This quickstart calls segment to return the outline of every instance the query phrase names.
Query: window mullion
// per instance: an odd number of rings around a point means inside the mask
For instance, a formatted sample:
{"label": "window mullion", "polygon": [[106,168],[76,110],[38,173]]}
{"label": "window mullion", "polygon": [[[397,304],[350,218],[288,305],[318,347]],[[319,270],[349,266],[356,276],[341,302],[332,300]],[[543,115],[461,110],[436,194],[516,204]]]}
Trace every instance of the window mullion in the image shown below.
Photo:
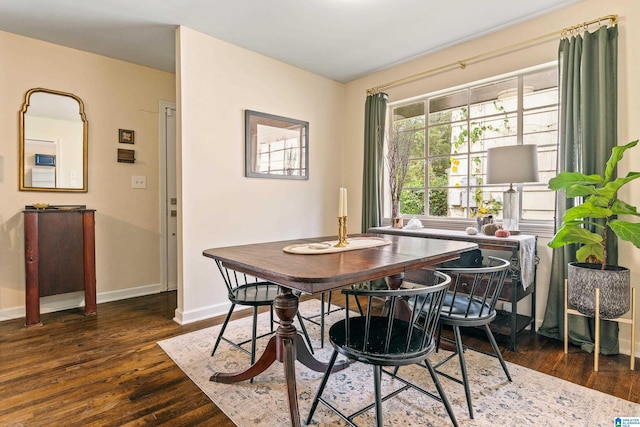
{"label": "window mullion", "polygon": [[[516,114],[517,120],[517,144],[521,145],[524,144],[524,96],[524,79],[522,75],[518,77],[518,90]],[[516,183],[516,189],[518,196],[518,222],[522,221],[523,195],[523,183]]]}
{"label": "window mullion", "polygon": [[468,112],[467,117],[467,124],[466,122],[467,130],[467,150],[466,157],[467,161],[466,176],[466,187],[465,216],[468,217],[470,213],[471,209],[471,147],[472,141],[471,112],[471,106],[469,93],[470,89],[467,89],[467,102],[466,107]]}

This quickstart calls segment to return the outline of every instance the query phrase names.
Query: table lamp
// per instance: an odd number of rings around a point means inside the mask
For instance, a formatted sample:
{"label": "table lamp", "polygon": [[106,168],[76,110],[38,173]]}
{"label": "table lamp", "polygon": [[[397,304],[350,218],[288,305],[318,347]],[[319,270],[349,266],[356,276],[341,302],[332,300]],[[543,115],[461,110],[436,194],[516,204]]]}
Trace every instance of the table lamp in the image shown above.
{"label": "table lamp", "polygon": [[519,233],[519,195],[516,189],[513,188],[513,183],[538,182],[537,145],[514,145],[512,146],[506,146],[489,148],[487,152],[487,169],[486,184],[510,184],[509,189],[503,193],[503,228],[510,231],[511,235]]}

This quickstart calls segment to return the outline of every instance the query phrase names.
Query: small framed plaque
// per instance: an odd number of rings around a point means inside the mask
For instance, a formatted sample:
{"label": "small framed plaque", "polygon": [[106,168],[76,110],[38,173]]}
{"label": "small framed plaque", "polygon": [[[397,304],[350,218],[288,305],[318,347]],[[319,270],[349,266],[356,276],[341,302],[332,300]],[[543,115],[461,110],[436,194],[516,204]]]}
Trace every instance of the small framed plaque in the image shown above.
{"label": "small framed plaque", "polygon": [[119,162],[130,163],[134,163],[135,161],[135,150],[125,149],[118,149],[117,156],[117,161]]}
{"label": "small framed plaque", "polygon": [[123,143],[134,144],[134,130],[119,129],[119,143]]}

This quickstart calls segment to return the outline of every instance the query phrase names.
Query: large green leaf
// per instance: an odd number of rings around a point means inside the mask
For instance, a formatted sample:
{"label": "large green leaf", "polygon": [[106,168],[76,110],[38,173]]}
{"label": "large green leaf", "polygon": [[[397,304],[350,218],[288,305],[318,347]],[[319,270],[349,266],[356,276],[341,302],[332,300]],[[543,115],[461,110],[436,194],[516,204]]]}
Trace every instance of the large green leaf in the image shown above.
{"label": "large green leaf", "polygon": [[631,242],[635,246],[640,249],[640,223],[633,223],[625,221],[617,220],[612,220],[609,224],[611,228],[620,239]]}
{"label": "large green leaf", "polygon": [[602,177],[596,174],[591,175],[587,175],[577,172],[561,172],[549,181],[549,188],[555,191],[561,189],[567,189],[574,185],[582,185],[597,184],[602,182]]}
{"label": "large green leaf", "polygon": [[575,223],[567,223],[563,224],[551,241],[547,245],[553,248],[561,247],[567,244],[575,243],[590,244],[601,244],[603,237],[580,226],[579,223],[573,222]]}
{"label": "large green leaf", "polygon": [[587,262],[587,258],[591,256],[595,257],[597,259],[598,263],[602,263],[604,256],[604,248],[602,244],[597,244],[594,243],[590,244],[586,244],[580,247],[576,252],[576,257],[577,261],[582,262]]}
{"label": "large green leaf", "polygon": [[596,195],[593,195],[589,197],[587,201],[594,206],[600,207],[603,208],[608,208],[612,204],[612,200],[610,198]]}
{"label": "large green leaf", "polygon": [[588,201],[582,204],[569,209],[565,213],[563,220],[566,222],[577,219],[586,218],[606,218],[612,215],[612,211],[610,209],[593,205],[593,204]]}
{"label": "large green leaf", "polygon": [[574,184],[570,186],[566,189],[565,197],[569,198],[589,196],[597,193],[597,189],[594,185]]}
{"label": "large green leaf", "polygon": [[615,198],[618,191],[621,187],[629,182],[634,180],[640,177],[640,172],[629,172],[626,177],[622,178],[618,178],[612,181],[607,183],[604,187],[596,189],[595,193],[599,195],[607,198],[611,200]]}
{"label": "large green leaf", "polygon": [[635,140],[623,146],[617,146],[613,147],[611,155],[606,165],[604,179],[603,183],[608,183],[610,180],[620,159],[623,157],[624,151],[631,148],[636,146],[639,140]]}
{"label": "large green leaf", "polygon": [[637,208],[622,201],[623,200],[616,199],[613,204],[611,208],[613,215],[629,215],[640,216],[640,212],[637,212]]}

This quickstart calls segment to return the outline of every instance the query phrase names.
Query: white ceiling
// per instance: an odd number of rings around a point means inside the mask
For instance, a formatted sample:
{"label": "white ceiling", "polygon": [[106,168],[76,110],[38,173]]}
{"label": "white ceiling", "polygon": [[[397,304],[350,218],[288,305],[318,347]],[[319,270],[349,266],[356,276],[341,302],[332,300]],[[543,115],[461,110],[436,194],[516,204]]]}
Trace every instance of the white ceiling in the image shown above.
{"label": "white ceiling", "polygon": [[583,0],[266,0],[0,0],[0,30],[30,37],[168,71],[175,71],[175,27],[182,25],[340,82],[346,82],[402,62],[509,26]]}

